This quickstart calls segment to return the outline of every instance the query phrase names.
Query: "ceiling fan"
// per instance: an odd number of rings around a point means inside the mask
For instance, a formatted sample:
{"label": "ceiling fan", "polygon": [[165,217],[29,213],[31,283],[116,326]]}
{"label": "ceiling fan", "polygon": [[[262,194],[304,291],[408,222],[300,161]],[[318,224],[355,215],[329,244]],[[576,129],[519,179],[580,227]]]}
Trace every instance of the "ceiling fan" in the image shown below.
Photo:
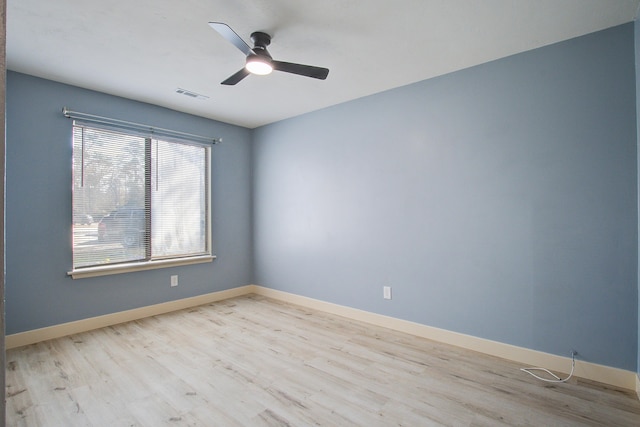
{"label": "ceiling fan", "polygon": [[226,24],[218,22],[209,22],[210,26],[246,55],[246,66],[222,82],[223,85],[235,85],[250,74],[265,75],[270,73],[275,70],[323,80],[327,78],[329,70],[325,68],[307,65],[285,62],[273,60],[267,49],[271,41],[271,36],[263,32],[253,32],[250,37],[254,44],[253,49]]}

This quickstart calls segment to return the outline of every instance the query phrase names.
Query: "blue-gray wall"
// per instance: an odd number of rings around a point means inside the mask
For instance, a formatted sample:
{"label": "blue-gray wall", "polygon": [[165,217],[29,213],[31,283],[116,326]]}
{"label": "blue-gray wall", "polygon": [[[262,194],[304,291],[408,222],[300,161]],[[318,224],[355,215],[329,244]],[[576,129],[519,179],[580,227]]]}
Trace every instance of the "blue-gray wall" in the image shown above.
{"label": "blue-gray wall", "polygon": [[[636,111],[637,141],[637,147],[640,147],[640,23],[636,22],[634,23],[635,45],[635,54],[636,76]],[[639,267],[638,276],[638,340],[637,363],[637,373],[640,378],[640,269]],[[638,190],[640,191],[640,174],[638,174]],[[640,150],[638,150],[638,162],[640,165]],[[640,218],[639,216],[638,227],[640,231]],[[640,248],[640,239],[638,245]],[[640,257],[639,259],[639,266],[640,264]],[[639,200],[640,198],[640,193],[639,194]]]}
{"label": "blue-gray wall", "polygon": [[[480,337],[566,356],[575,348],[582,360],[636,371],[638,350],[638,244],[634,38],[634,24],[628,24],[262,127],[254,131],[254,234],[256,284]],[[393,286],[393,300],[382,299],[382,286]]]}
{"label": "blue-gray wall", "polygon": [[[249,130],[145,104],[61,84],[9,71],[7,80],[6,219],[6,333],[10,334],[61,323],[235,287],[252,283],[252,267],[251,134]],[[211,263],[79,280],[73,280],[66,274],[72,267],[71,236],[71,121],[60,114],[63,105],[75,110],[200,134],[223,137],[224,143],[213,148],[212,171],[214,252],[219,258]],[[169,288],[171,274],[179,274],[179,287]]]}

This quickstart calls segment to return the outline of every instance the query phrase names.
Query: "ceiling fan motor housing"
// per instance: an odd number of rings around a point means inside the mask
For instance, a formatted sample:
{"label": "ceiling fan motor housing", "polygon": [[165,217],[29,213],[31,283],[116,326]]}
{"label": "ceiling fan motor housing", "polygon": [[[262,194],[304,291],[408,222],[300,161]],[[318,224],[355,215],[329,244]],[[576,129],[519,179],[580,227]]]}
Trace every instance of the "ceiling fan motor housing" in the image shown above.
{"label": "ceiling fan motor housing", "polygon": [[266,51],[266,47],[270,45],[271,41],[271,36],[263,32],[254,32],[250,35],[251,39],[254,43],[254,48],[262,48]]}
{"label": "ceiling fan motor housing", "polygon": [[248,65],[248,69],[252,70],[252,73],[259,74],[269,74],[273,68],[271,56],[267,50],[267,46],[271,43],[271,38],[268,34],[261,32],[255,32],[251,34],[251,39],[254,43],[253,53],[247,55],[246,64],[256,63],[260,63],[260,65],[254,64],[259,66],[259,68],[252,67],[251,65]]}

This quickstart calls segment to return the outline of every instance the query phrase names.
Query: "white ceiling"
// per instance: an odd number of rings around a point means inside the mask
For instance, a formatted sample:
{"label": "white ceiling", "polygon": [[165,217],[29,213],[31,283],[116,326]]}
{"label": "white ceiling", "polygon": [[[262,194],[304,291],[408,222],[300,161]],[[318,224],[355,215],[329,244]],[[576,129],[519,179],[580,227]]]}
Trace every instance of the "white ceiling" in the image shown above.
{"label": "white ceiling", "polygon": [[[112,94],[251,128],[443,74],[635,20],[639,0],[215,0],[7,0],[7,66],[11,70]],[[220,82],[244,66],[244,55],[206,24],[210,21],[226,22],[249,44],[251,31],[265,31],[273,36],[269,50],[274,59],[330,68],[328,79],[324,81],[278,72],[265,76],[250,76],[235,86],[222,86]],[[207,100],[199,100],[175,93],[179,87],[208,96]]]}

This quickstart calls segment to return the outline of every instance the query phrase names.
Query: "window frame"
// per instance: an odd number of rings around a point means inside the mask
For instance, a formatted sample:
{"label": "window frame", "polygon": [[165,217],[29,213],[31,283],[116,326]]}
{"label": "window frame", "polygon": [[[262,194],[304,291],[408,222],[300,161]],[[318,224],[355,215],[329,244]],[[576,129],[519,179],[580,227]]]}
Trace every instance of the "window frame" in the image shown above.
{"label": "window frame", "polygon": [[[211,179],[212,159],[212,143],[206,144],[200,141],[194,141],[187,137],[165,136],[148,131],[153,128],[146,127],[147,132],[140,132],[134,129],[95,122],[82,120],[74,120],[71,129],[78,126],[109,132],[116,132],[145,138],[145,146],[150,148],[154,140],[160,140],[165,142],[189,145],[201,146],[205,148],[205,181],[206,195],[205,252],[194,255],[161,257],[142,260],[100,265],[94,265],[82,267],[74,267],[66,274],[75,279],[125,273],[186,265],[212,262],[216,257],[213,253],[212,224],[212,183]],[[151,191],[151,180],[145,183],[145,191]],[[145,160],[145,174],[150,172],[149,165]],[[71,216],[71,234],[73,232],[75,225]],[[145,157],[150,161],[151,158],[145,152]],[[73,243],[71,249],[73,254],[74,249]],[[213,140],[213,144],[220,142]],[[72,195],[72,205],[74,199]]]}

